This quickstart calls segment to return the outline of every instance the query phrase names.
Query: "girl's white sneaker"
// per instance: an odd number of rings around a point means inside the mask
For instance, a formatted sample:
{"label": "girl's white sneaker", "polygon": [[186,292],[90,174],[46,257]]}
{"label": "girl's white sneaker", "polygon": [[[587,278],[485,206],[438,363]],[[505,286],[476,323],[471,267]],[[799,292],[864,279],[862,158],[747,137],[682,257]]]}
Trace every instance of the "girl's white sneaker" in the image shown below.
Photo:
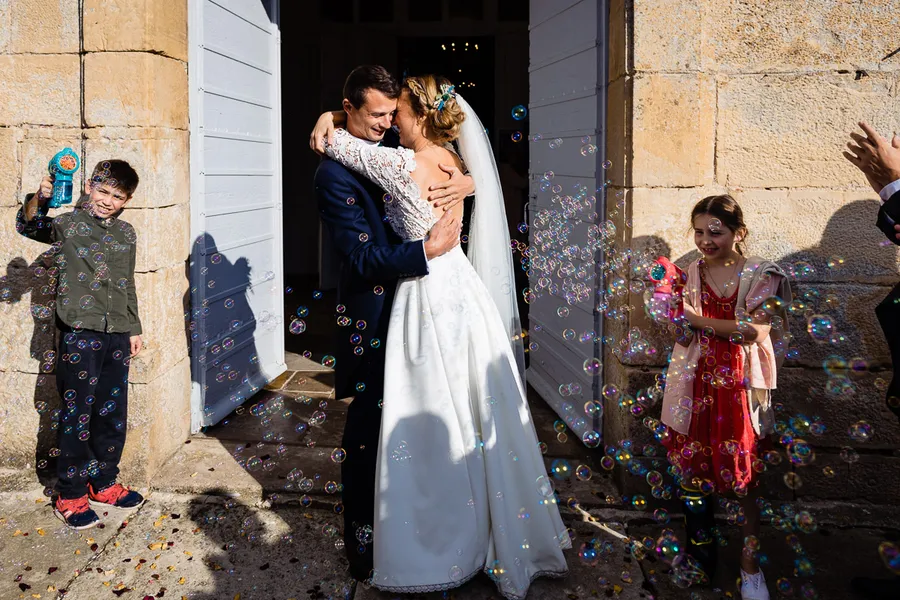
{"label": "girl's white sneaker", "polygon": [[770,596],[766,584],[764,576],[761,570],[754,574],[748,574],[741,568],[741,596],[742,600],[770,600]]}

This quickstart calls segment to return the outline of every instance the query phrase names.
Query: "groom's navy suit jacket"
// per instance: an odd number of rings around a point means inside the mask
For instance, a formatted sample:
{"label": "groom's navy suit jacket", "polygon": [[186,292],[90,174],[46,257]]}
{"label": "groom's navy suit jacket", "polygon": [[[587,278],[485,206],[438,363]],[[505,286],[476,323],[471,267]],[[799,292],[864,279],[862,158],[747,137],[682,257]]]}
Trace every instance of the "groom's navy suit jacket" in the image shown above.
{"label": "groom's navy suit jacket", "polygon": [[[900,396],[900,285],[898,283],[876,309],[876,314],[887,341],[891,354],[893,370],[893,379],[888,389],[888,399],[892,396]],[[900,240],[896,239],[897,232],[894,228],[894,224],[900,224],[900,192],[895,193],[880,207],[876,225],[886,235],[887,239],[896,245],[900,245]],[[900,410],[896,407],[891,408],[900,418]]]}
{"label": "groom's navy suit jacket", "polygon": [[[364,384],[365,396],[381,398],[383,389],[384,355],[390,313],[398,278],[427,275],[428,269],[422,241],[403,243],[385,220],[383,190],[365,178],[331,159],[324,158],[318,167],[314,179],[320,216],[330,232],[334,248],[340,256],[341,262],[337,302],[345,307],[344,313],[335,313],[335,318],[348,317],[351,324],[339,328],[335,369],[336,399],[360,395],[359,384]],[[357,345],[351,342],[352,334],[360,334],[362,340]],[[388,134],[383,145],[397,145]],[[371,341],[376,338],[381,342],[379,348],[373,348]]]}

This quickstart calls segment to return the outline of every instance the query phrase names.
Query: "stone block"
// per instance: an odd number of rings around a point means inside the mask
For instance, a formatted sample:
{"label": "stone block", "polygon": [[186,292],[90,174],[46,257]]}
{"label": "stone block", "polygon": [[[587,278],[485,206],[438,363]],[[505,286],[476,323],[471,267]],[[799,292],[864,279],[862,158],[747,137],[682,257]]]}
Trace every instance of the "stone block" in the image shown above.
{"label": "stone block", "polygon": [[21,129],[2,127],[0,131],[0,156],[4,156],[5,166],[0,172],[0,207],[14,206],[21,201],[19,196],[20,186],[19,178],[20,170],[19,143],[23,137]]}
{"label": "stone block", "polygon": [[122,217],[137,229],[137,272],[146,272],[177,265],[183,265],[188,256],[189,242],[189,205],[182,204],[156,209],[126,209]]}
{"label": "stone block", "polygon": [[188,282],[184,266],[176,266],[145,273],[137,273],[136,278],[137,293],[142,327],[143,350],[132,362],[129,377],[130,381],[136,384],[149,384],[176,365],[188,355],[188,340],[184,316],[187,306]]}
{"label": "stone block", "polygon": [[[166,127],[186,129],[188,125],[188,84],[186,64],[160,55],[145,53],[100,52],[87,54],[84,59],[85,119],[89,127],[114,126],[145,127]],[[122,73],[129,73],[128,77],[122,77]]]}
{"label": "stone block", "polygon": [[190,195],[189,150],[189,133],[184,130],[153,128],[101,128],[86,130],[85,171],[88,176],[98,162],[112,158],[116,158],[128,161],[138,173],[140,180],[138,188],[128,205],[128,209],[141,208],[154,208],[187,203]]}
{"label": "stone block", "polygon": [[704,38],[702,34],[704,2],[683,2],[679,0],[651,0],[634,2],[633,9],[633,22],[634,70],[650,72],[674,72],[699,71],[701,62],[701,51]]}
{"label": "stone block", "polygon": [[0,95],[4,100],[0,105],[0,126],[7,125],[34,124],[68,127],[79,126],[81,101],[80,84],[80,64],[78,55],[47,55],[17,54],[0,57]]}
{"label": "stone block", "polygon": [[[20,146],[21,176],[20,197],[16,200],[20,205],[25,199],[25,195],[33,193],[37,190],[43,177],[48,175],[48,164],[55,154],[67,147],[72,148],[83,158],[81,143],[81,133],[80,129],[58,128],[30,128],[24,130],[24,136]],[[84,182],[83,172],[85,167],[82,160],[82,171],[73,176],[73,195],[82,193]],[[66,205],[57,209],[51,210],[51,214],[71,210],[72,205]]]}
{"label": "stone block", "polygon": [[79,3],[75,0],[65,0],[50,2],[43,0],[15,0],[11,3],[10,14],[9,53],[53,54],[74,53],[79,52]]}
{"label": "stone block", "polygon": [[[897,505],[897,491],[900,487],[900,459],[890,456],[867,454],[860,454],[857,462],[849,463],[841,458],[839,454],[819,452],[811,465],[795,468],[796,473],[800,476],[801,486],[796,490],[797,498],[807,502],[818,500],[845,500],[861,502],[868,504],[886,504]],[[829,475],[824,474],[826,469],[830,469]]]}
{"label": "stone block", "polygon": [[0,0],[0,54],[4,54],[8,52],[8,47],[10,35],[10,13],[9,0]]}
{"label": "stone block", "polygon": [[[879,379],[884,377],[884,373],[867,373],[851,377],[852,392],[840,397],[826,392],[827,376],[822,370],[784,367],[779,374],[778,388],[773,395],[774,401],[784,404],[785,410],[778,418],[782,419],[799,414],[812,418],[819,415],[827,428],[825,433],[819,436],[809,435],[805,439],[815,448],[839,449],[848,446],[859,449],[861,454],[867,451],[896,449],[900,443],[900,425],[895,417],[886,407],[884,390],[877,385]],[[861,442],[851,439],[848,432],[850,426],[864,420],[871,426],[873,434],[868,441]]]}
{"label": "stone block", "polygon": [[664,187],[697,186],[711,183],[714,173],[716,88],[714,79],[705,73],[673,75],[653,74],[635,77],[633,85],[632,153],[633,157],[632,176],[634,186],[657,186]]}
{"label": "stone block", "polygon": [[735,190],[731,193],[742,207],[750,233],[747,242],[749,253],[774,259],[785,267],[797,266],[800,281],[806,284],[839,283],[893,284],[897,279],[898,254],[895,246],[886,243],[885,236],[873,225],[880,203],[875,194],[799,188],[772,190],[757,189]]}
{"label": "stone block", "polygon": [[897,28],[897,6],[893,0],[875,0],[863,3],[830,1],[817,4],[813,12],[805,2],[770,2],[766,0],[751,0],[739,2],[709,2],[703,21],[706,55],[705,68],[731,72],[755,72],[823,69],[865,69],[878,70],[896,68],[896,63],[885,63],[883,59],[897,48],[883,33]]}
{"label": "stone block", "polygon": [[172,456],[188,436],[190,421],[190,369],[189,360],[185,359],[147,384],[131,384],[129,390],[128,434],[121,463],[122,479],[135,486],[146,486],[159,467]]}
{"label": "stone block", "polygon": [[33,470],[42,453],[35,453],[38,448],[44,449],[55,446],[55,433],[49,427],[50,411],[60,405],[53,378],[34,374],[2,371],[0,375],[0,435],[4,442],[3,452],[0,456],[4,467],[13,467]]}
{"label": "stone block", "polygon": [[187,11],[188,3],[183,1],[173,2],[162,0],[85,0],[83,7],[84,45],[87,52],[110,51],[138,51],[159,53],[183,61],[187,61]]}
{"label": "stone block", "polygon": [[796,296],[801,299],[809,292],[819,297],[812,296],[806,303],[812,315],[828,316],[832,321],[833,332],[843,334],[845,341],[835,344],[814,338],[808,330],[809,323],[803,314],[792,315],[789,320],[792,335],[791,348],[799,353],[798,359],[791,361],[792,366],[805,366],[821,369],[824,360],[830,356],[840,356],[847,360],[857,357],[863,357],[871,367],[885,368],[890,366],[890,357],[887,345],[875,315],[875,308],[890,291],[887,287],[852,285],[814,285],[794,284],[793,289]]}
{"label": "stone block", "polygon": [[146,389],[154,394],[150,399],[157,414],[150,428],[150,441],[153,452],[151,458],[151,466],[154,475],[175,454],[190,434],[190,411],[191,389],[190,361],[186,356]]}
{"label": "stone block", "polygon": [[683,268],[700,256],[694,244],[690,215],[695,204],[702,198],[709,195],[723,193],[727,191],[717,187],[709,186],[691,189],[683,188],[666,189],[664,188],[633,188],[625,199],[630,203],[632,216],[631,244],[637,244],[641,248],[656,248],[661,255],[666,255]]}
{"label": "stone block", "polygon": [[717,160],[716,175],[718,183],[732,187],[860,187],[865,185],[864,176],[841,155],[850,132],[858,130],[857,122],[864,119],[885,135],[900,128],[900,99],[894,94],[895,80],[891,73],[874,72],[857,80],[852,73],[754,74],[719,77],[716,133]]}

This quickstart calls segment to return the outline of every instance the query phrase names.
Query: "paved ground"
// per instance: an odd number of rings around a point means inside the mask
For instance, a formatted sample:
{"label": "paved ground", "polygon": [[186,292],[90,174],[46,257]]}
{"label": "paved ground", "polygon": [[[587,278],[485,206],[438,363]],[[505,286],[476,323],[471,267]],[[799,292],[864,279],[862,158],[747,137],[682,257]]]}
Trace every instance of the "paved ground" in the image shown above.
{"label": "paved ground", "polygon": [[[79,532],[68,531],[55,517],[40,487],[14,471],[0,474],[0,600],[17,598],[122,599],[173,598],[177,600],[336,599],[389,600],[398,596],[352,585],[340,545],[339,468],[330,455],[339,445],[345,404],[332,398],[330,372],[315,363],[293,355],[289,372],[237,415],[191,439],[169,463],[149,492],[149,503],[134,513],[112,510],[102,515],[105,527]],[[627,551],[618,534],[638,540],[658,538],[663,526],[652,518],[653,505],[642,511],[626,509],[609,475],[594,463],[598,457],[573,440],[560,442],[552,425],[556,418],[539,399],[532,399],[532,410],[541,439],[547,443],[547,464],[556,459],[592,466],[596,474],[587,482],[571,478],[556,482],[562,505],[573,497],[614,534],[582,521],[582,513],[563,507],[563,517],[572,529],[575,548],[567,553],[571,574],[566,580],[535,582],[528,600],[599,598],[690,599],[736,598],[736,557],[741,543],[735,530],[723,525],[726,545],[720,551],[721,568],[713,587],[685,590],[673,586],[667,567],[650,553],[640,561]],[[881,540],[898,538],[885,515],[854,513],[836,506],[817,512],[818,531],[791,539],[786,532],[766,527],[761,542],[770,559],[766,571],[774,598],[853,599],[847,585],[851,574],[886,575],[876,551]],[[420,597],[477,600],[500,599],[492,583],[484,576],[453,592]],[[807,556],[815,572],[809,577],[795,577],[795,558]],[[578,554],[582,545],[596,539],[602,552],[593,557]],[[786,577],[794,590],[788,595],[775,595],[775,579]],[[298,433],[317,411],[315,426]],[[669,525],[681,533],[676,519]],[[667,506],[674,515],[678,505]]]}

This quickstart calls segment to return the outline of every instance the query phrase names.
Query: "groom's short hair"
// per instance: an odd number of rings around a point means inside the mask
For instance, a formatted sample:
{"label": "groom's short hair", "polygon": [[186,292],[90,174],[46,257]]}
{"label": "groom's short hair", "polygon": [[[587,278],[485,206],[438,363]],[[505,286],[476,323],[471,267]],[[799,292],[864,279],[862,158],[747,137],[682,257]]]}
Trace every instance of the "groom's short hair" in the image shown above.
{"label": "groom's short hair", "polygon": [[379,91],[389,98],[395,99],[400,97],[400,84],[384,67],[376,65],[365,65],[356,67],[348,76],[343,87],[343,96],[357,109],[361,108],[365,102],[366,90],[373,89]]}

